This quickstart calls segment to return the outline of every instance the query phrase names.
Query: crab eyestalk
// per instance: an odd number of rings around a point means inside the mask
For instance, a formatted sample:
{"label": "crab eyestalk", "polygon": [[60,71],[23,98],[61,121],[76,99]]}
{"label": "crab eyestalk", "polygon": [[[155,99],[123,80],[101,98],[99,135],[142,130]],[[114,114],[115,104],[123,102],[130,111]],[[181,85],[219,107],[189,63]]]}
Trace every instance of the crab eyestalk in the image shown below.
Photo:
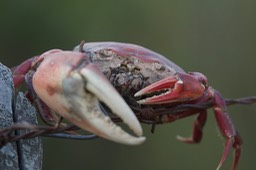
{"label": "crab eyestalk", "polygon": [[[54,111],[80,128],[96,134],[101,137],[120,143],[134,145],[139,144],[145,141],[145,137],[142,137],[142,129],[139,122],[134,114],[116,90],[112,86],[96,66],[90,62],[88,57],[81,53],[57,50],[53,50],[45,53],[39,57],[38,62],[41,62],[34,75],[33,80],[33,86],[38,96]],[[109,107],[111,111],[122,119],[134,132],[137,136],[130,135],[115,124],[114,124],[110,118],[103,113],[99,106],[99,100]]]}

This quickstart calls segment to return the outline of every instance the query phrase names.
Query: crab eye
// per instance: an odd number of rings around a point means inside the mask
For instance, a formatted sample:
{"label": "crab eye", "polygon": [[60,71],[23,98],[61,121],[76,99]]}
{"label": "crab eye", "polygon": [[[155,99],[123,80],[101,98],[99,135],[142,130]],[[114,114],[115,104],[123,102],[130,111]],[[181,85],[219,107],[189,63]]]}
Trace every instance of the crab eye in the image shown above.
{"label": "crab eye", "polygon": [[204,90],[207,90],[209,86],[207,78],[203,75],[199,77],[199,81],[200,81],[202,86],[206,89]]}
{"label": "crab eye", "polygon": [[102,58],[112,57],[116,54],[115,53],[113,50],[109,49],[103,49],[99,51],[99,53]]}
{"label": "crab eye", "polygon": [[206,77],[206,76],[201,73],[197,72],[189,72],[189,74],[194,76],[196,79],[197,77],[197,79],[201,84],[204,89],[205,87],[205,90],[207,90],[209,86],[208,81]]}
{"label": "crab eye", "polygon": [[204,90],[208,89],[209,86],[207,81],[206,83],[206,80],[202,79],[201,81],[200,79],[201,85],[206,89]]}

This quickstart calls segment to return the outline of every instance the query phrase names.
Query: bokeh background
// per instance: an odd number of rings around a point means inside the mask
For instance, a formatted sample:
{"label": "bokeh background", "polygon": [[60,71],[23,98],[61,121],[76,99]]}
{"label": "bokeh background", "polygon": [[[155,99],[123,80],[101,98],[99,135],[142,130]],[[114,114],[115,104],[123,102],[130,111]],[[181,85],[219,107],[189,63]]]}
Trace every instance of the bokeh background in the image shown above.
{"label": "bokeh background", "polygon": [[[53,48],[58,48],[70,50],[82,40],[88,41],[116,41],[136,43],[156,51],[166,56],[188,71],[199,71],[207,75],[211,85],[220,91],[226,98],[233,98],[251,95],[256,95],[256,69],[255,65],[256,59],[256,1],[250,0],[237,1],[233,0],[214,1],[210,0],[140,0],[118,1],[112,0],[100,1],[96,0],[50,1],[35,0],[17,1],[0,1],[0,61],[10,67],[18,64],[28,58]],[[139,170],[143,169],[152,170],[159,169],[163,170],[212,169],[216,168],[223,150],[224,140],[219,135],[213,112],[209,110],[209,117],[204,132],[204,138],[200,144],[192,145],[180,143],[174,138],[178,134],[186,136],[190,135],[194,117],[181,120],[171,124],[157,126],[155,134],[150,133],[150,126],[143,125],[144,130],[147,140],[143,145],[134,147],[117,144],[101,139],[90,141],[76,141],[47,138],[43,138],[44,154],[43,169],[47,170],[56,169],[82,169],[97,170],[102,169],[121,170]],[[230,114],[244,141],[242,157],[238,169],[249,170],[255,169],[256,149],[256,105],[251,106],[235,106],[229,107]],[[231,154],[222,169],[230,169],[233,159]]]}

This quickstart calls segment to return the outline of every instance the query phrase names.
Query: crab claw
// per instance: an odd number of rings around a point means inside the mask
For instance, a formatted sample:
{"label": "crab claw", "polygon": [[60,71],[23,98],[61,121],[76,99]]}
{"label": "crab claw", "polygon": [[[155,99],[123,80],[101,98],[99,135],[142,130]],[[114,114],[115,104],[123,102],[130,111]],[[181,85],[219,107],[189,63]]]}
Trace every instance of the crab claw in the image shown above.
{"label": "crab claw", "polygon": [[[83,129],[96,134],[101,137],[120,143],[134,145],[139,144],[145,141],[145,137],[142,137],[142,129],[140,124],[136,117],[120,95],[112,86],[96,66],[89,62],[89,58],[82,53],[56,50],[44,53],[38,60],[40,64],[33,77],[33,86],[38,96],[52,109],[63,117],[82,129]],[[111,119],[103,113],[99,106],[99,100],[109,107],[111,111],[122,119],[134,132],[138,136],[132,136],[113,123]]]}
{"label": "crab claw", "polygon": [[164,103],[183,102],[195,100],[201,97],[204,93],[208,87],[208,83],[206,78],[203,74],[195,72],[191,72],[193,73],[176,73],[176,75],[172,77],[168,77],[154,83],[148,86],[137,92],[134,96],[136,97],[140,97],[141,99],[137,102],[140,104],[162,104]]}

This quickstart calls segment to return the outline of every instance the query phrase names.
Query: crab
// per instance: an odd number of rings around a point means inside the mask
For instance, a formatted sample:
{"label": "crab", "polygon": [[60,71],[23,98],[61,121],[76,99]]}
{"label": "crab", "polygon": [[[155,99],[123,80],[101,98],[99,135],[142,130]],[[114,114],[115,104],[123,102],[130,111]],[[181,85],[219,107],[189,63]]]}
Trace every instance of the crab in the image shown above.
{"label": "crab", "polygon": [[[236,169],[240,157],[242,141],[232,122],[227,110],[225,101],[221,94],[210,86],[206,77],[202,73],[196,72],[186,72],[180,67],[161,55],[138,45],[114,42],[97,42],[93,43],[82,43],[72,51],[64,51],[56,49],[44,53],[40,56],[29,59],[13,69],[15,87],[20,86],[25,79],[33,99],[41,112],[49,112],[50,109],[80,128],[96,134],[104,138],[120,143],[133,145],[140,144],[145,141],[139,121],[141,122],[153,124],[169,123],[179,119],[194,115],[198,115],[194,123],[192,135],[187,138],[178,136],[178,140],[187,143],[199,143],[202,138],[202,131],[207,119],[207,114],[206,110],[191,109],[175,113],[168,114],[168,110],[183,104],[197,105],[212,101],[216,119],[220,130],[226,141],[224,151],[217,168],[220,169],[227,157],[232,147],[235,151],[232,169]],[[130,135],[111,121],[120,119],[124,122],[134,131],[135,135]],[[47,119],[54,120],[56,123],[56,119],[48,115]],[[103,106],[103,110],[99,105]]]}

